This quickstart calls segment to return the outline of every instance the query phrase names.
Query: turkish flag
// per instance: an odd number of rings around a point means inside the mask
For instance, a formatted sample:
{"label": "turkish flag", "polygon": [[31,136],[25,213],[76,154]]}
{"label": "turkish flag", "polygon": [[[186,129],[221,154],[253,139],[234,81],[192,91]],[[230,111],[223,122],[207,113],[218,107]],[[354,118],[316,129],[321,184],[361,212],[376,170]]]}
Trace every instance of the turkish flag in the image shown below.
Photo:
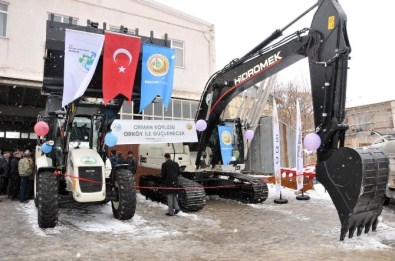
{"label": "turkish flag", "polygon": [[105,35],[103,59],[103,99],[105,104],[108,104],[108,102],[119,94],[123,95],[130,101],[131,101],[135,77],[141,45],[141,38],[132,36],[114,33],[106,32]]}

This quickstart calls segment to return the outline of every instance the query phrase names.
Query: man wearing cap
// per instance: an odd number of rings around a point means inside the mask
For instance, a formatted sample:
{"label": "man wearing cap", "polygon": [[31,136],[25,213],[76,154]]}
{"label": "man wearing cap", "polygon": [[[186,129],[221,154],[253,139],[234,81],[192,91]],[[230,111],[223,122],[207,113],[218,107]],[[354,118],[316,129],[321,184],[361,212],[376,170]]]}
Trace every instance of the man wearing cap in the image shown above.
{"label": "man wearing cap", "polygon": [[133,155],[133,152],[132,151],[128,151],[128,157],[126,159],[126,163],[128,164],[128,168],[134,175],[136,172],[137,165],[136,167],[136,161]]}
{"label": "man wearing cap", "polygon": [[21,203],[24,203],[28,202],[27,197],[28,188],[30,179],[30,177],[33,173],[34,168],[33,161],[31,157],[31,154],[29,150],[26,150],[23,155],[24,157],[20,160],[18,164],[18,168],[20,179],[20,194],[19,199]]}
{"label": "man wearing cap", "polygon": [[167,194],[168,211],[165,215],[172,216],[178,213],[180,209],[176,195],[176,189],[170,189],[178,186],[179,164],[173,161],[169,153],[164,153],[165,161],[162,165],[161,172],[162,182],[165,186],[164,193]]}

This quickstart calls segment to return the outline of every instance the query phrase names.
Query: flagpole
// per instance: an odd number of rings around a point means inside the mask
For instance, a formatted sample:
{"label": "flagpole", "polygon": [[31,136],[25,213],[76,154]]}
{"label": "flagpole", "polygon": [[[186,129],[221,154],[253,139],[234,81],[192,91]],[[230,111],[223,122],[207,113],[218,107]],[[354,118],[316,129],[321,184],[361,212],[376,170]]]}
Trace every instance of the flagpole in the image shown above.
{"label": "flagpole", "polygon": [[[302,194],[301,195],[297,195],[296,198],[298,200],[308,200],[311,198],[307,195],[304,195],[304,186],[303,186],[301,190]],[[304,181],[303,180],[303,185],[304,185]]]}
{"label": "flagpole", "polygon": [[274,199],[274,203],[279,204],[284,204],[288,203],[288,200],[287,199],[283,199],[282,196],[281,190],[280,192],[279,199]]}

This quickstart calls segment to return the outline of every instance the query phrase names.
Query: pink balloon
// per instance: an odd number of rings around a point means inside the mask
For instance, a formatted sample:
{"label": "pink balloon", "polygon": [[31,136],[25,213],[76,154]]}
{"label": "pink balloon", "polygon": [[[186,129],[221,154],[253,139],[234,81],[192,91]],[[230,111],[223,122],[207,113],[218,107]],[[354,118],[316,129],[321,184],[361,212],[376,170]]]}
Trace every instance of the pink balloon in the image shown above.
{"label": "pink balloon", "polygon": [[247,130],[245,133],[245,138],[248,140],[252,140],[254,136],[254,132],[251,130]]}
{"label": "pink balloon", "polygon": [[321,140],[319,136],[315,133],[310,133],[306,135],[304,139],[304,144],[305,148],[311,151],[318,149],[321,144]]}
{"label": "pink balloon", "polygon": [[207,124],[205,120],[201,119],[197,121],[196,124],[196,129],[199,131],[203,131],[207,128]]}
{"label": "pink balloon", "polygon": [[36,123],[34,127],[34,131],[37,136],[43,136],[47,135],[49,131],[49,127],[47,123],[43,121],[40,121]]}

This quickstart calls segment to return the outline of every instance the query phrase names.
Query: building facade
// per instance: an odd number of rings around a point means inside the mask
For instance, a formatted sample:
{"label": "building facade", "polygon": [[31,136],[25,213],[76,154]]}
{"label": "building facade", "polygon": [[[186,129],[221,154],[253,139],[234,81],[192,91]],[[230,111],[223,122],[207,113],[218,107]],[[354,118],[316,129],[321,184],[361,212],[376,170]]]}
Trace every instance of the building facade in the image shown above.
{"label": "building facade", "polygon": [[[34,146],[36,137],[33,132],[33,127],[38,113],[44,109],[46,98],[41,92],[44,64],[46,32],[46,21],[50,19],[52,14],[55,21],[80,25],[87,25],[88,20],[99,23],[99,29],[106,23],[106,29],[112,31],[118,31],[122,28],[126,28],[130,31],[138,31],[138,35],[149,36],[152,31],[155,38],[164,38],[166,33],[175,51],[176,58],[172,100],[168,110],[164,111],[160,99],[156,99],[152,106],[146,109],[143,114],[145,119],[194,119],[199,99],[207,80],[215,72],[215,34],[214,25],[151,0],[55,0],[51,1],[43,0],[0,0],[0,149],[11,149],[24,146],[30,147]],[[129,119],[134,117],[131,104],[125,104],[120,113],[120,118]]]}
{"label": "building facade", "polygon": [[345,145],[348,147],[361,147],[370,145],[381,138],[375,133],[386,133],[394,131],[395,113],[395,101],[388,101],[377,103],[347,108],[346,113],[345,122],[349,125],[349,129],[346,133],[346,140]]}

